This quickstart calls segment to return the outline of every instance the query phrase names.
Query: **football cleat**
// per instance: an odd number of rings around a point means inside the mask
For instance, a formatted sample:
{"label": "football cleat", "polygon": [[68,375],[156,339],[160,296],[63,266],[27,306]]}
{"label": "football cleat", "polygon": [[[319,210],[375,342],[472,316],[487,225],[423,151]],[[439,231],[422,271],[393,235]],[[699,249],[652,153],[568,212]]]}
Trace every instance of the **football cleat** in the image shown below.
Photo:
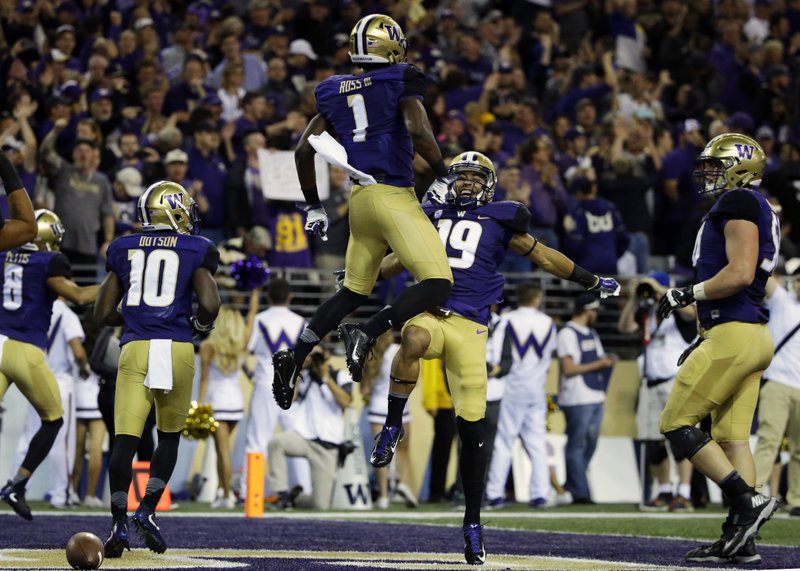
{"label": "football cleat", "polygon": [[273,355],[274,378],[273,379],[273,394],[276,401],[280,408],[287,410],[290,408],[294,398],[296,382],[301,369],[295,362],[294,357],[294,351],[290,349],[278,352]]}
{"label": "football cleat", "polygon": [[482,534],[482,524],[465,524],[463,527],[463,532],[465,547],[464,549],[466,562],[471,565],[481,565],[485,562],[486,554]]}
{"label": "football cleat", "polygon": [[344,344],[345,350],[346,361],[351,377],[354,382],[360,382],[363,375],[363,367],[366,361],[367,357],[375,342],[375,340],[359,329],[353,324],[341,324],[338,329],[339,334]]}
{"label": "football cleat", "polygon": [[146,545],[150,550],[156,553],[164,553],[167,548],[166,542],[158,525],[155,520],[155,513],[141,503],[132,518],[133,522]]}
{"label": "football cleat", "polygon": [[18,515],[30,522],[33,518],[30,508],[25,499],[25,491],[24,489],[20,491],[14,489],[12,482],[9,479],[7,483],[0,491],[0,499],[10,505]]}
{"label": "football cleat", "polygon": [[725,563],[748,564],[760,564],[762,560],[761,555],[757,553],[754,538],[750,538],[732,557],[726,557],[722,555],[722,550],[724,543],[724,539],[721,539],[710,545],[702,546],[691,551],[685,556],[685,560],[689,562],[706,563]]}
{"label": "football cleat", "polygon": [[722,539],[724,543],[722,547],[722,556],[729,557],[740,550],[749,540],[755,537],[760,527],[778,510],[780,502],[778,498],[757,493],[749,494],[749,502],[746,507],[732,506],[723,529]]}
{"label": "football cleat", "polygon": [[125,549],[130,550],[128,525],[126,517],[126,521],[114,522],[112,529],[111,534],[104,544],[104,553],[106,558],[120,558]]}
{"label": "football cleat", "polygon": [[404,431],[402,427],[384,426],[375,438],[375,444],[371,453],[370,462],[372,466],[378,468],[386,466],[391,462],[398,444],[404,438]]}

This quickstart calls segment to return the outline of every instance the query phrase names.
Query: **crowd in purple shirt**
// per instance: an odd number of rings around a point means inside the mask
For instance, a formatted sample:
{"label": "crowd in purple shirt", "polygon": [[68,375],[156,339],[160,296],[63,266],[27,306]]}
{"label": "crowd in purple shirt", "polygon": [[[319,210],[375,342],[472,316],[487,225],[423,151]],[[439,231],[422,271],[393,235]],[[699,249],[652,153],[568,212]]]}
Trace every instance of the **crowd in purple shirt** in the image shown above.
{"label": "crowd in purple shirt", "polygon": [[[36,163],[40,145],[57,124],[54,149],[68,162],[78,141],[93,140],[96,176],[108,179],[118,234],[137,229],[131,206],[147,185],[164,177],[185,185],[200,204],[205,235],[218,242],[240,236],[259,225],[271,236],[266,260],[273,266],[310,267],[322,255],[326,266],[338,264],[345,252],[348,179],[335,174],[329,207],[340,221],[332,248],[303,234],[303,213],[292,204],[263,198],[257,155],[259,149],[292,150],[315,111],[314,88],[325,77],[354,70],[348,56],[348,35],[355,21],[369,13],[388,13],[401,24],[409,40],[409,61],[424,71],[429,81],[424,102],[444,155],[449,158],[468,148],[483,152],[493,160],[500,176],[496,197],[523,201],[532,211],[531,233],[577,259],[594,258],[605,269],[627,260],[633,272],[646,273],[651,255],[671,256],[678,265],[689,266],[695,231],[707,207],[693,190],[692,162],[709,138],[722,132],[739,131],[757,139],[769,155],[762,190],[782,213],[785,255],[796,255],[800,237],[800,128],[797,122],[800,0],[535,0],[465,0],[408,2],[393,0],[264,0],[172,2],[164,0],[0,0],[0,144],[13,158],[38,206],[54,206],[53,186]],[[416,176],[418,194],[422,195],[433,176],[421,161]],[[528,261],[508,258],[505,270],[531,271]],[[610,224],[574,222],[587,211]],[[110,235],[97,235],[98,255]],[[602,242],[607,248],[581,249]]]}

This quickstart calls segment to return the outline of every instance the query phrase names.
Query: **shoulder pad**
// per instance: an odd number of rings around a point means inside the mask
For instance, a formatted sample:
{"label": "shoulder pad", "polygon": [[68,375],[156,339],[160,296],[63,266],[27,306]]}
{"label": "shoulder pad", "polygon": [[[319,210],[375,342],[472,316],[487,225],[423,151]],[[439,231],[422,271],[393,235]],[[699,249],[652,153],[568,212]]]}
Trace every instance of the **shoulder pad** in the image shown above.
{"label": "shoulder pad", "polygon": [[530,212],[526,206],[519,202],[513,201],[500,201],[487,204],[480,207],[475,210],[478,215],[485,216],[490,216],[510,231],[517,233],[527,233],[529,229],[531,217]]}

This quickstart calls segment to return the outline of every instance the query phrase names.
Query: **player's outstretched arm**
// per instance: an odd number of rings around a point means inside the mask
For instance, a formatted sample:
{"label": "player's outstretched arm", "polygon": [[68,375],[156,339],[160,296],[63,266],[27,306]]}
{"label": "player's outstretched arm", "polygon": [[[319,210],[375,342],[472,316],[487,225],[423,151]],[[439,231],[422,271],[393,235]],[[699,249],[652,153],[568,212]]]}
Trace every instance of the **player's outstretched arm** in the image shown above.
{"label": "player's outstretched arm", "polygon": [[112,326],[124,325],[123,319],[117,308],[122,298],[122,290],[119,278],[114,272],[109,272],[100,287],[97,295],[94,307],[94,316],[96,323]]}
{"label": "player's outstretched arm", "polygon": [[543,245],[530,235],[521,233],[514,235],[508,245],[514,252],[524,256],[535,263],[542,269],[556,277],[577,283],[589,290],[597,290],[608,295],[618,295],[620,287],[616,280],[595,275],[580,267],[561,252]]}
{"label": "player's outstretched arm", "polygon": [[11,218],[7,220],[0,219],[0,251],[5,251],[25,244],[33,240],[37,234],[37,227],[33,207],[29,197],[25,190],[16,170],[4,153],[0,153],[0,176],[8,198],[8,204]]}
{"label": "player's outstretched arm", "polygon": [[400,101],[400,106],[406,128],[411,137],[415,152],[419,154],[431,167],[437,177],[445,177],[447,173],[438,144],[435,137],[422,102],[417,97],[406,97]]}
{"label": "player's outstretched arm", "polygon": [[72,280],[63,276],[55,276],[48,278],[47,283],[48,287],[69,301],[77,305],[86,305],[94,302],[101,286],[96,285],[86,286],[79,286]]}

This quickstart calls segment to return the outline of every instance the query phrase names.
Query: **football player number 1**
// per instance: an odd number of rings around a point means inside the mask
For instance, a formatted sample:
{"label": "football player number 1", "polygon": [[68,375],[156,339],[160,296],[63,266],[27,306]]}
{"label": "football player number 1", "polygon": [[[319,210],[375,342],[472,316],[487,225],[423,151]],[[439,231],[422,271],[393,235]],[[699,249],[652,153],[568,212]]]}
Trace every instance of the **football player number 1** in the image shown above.
{"label": "football player number 1", "polygon": [[128,258],[131,264],[130,277],[130,286],[128,291],[126,305],[131,306],[137,306],[142,303],[151,307],[167,307],[174,302],[175,297],[179,263],[178,253],[172,250],[160,249],[154,250],[147,254],[144,250],[134,249],[128,251]]}
{"label": "football player number 1", "polygon": [[366,130],[368,126],[368,120],[364,98],[362,94],[354,94],[347,97],[347,101],[348,105],[353,111],[355,125],[355,129],[353,131],[353,142],[364,142],[366,139]]}

